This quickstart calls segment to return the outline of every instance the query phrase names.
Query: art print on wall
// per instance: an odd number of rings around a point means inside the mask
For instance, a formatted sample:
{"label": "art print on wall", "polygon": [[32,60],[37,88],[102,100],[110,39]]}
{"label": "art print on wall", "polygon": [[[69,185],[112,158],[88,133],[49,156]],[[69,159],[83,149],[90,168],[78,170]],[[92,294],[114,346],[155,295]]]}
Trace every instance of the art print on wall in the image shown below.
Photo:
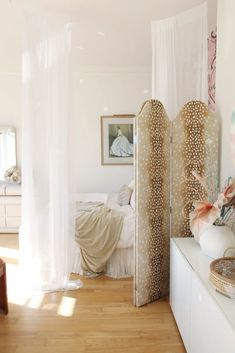
{"label": "art print on wall", "polygon": [[210,36],[208,39],[208,88],[209,100],[208,104],[210,109],[215,112],[215,106],[216,86],[216,55],[217,35],[217,31],[215,30],[216,31],[212,31]]}
{"label": "art print on wall", "polygon": [[134,148],[134,115],[115,115],[111,116],[101,116],[101,155],[102,165],[129,165],[133,164]]}

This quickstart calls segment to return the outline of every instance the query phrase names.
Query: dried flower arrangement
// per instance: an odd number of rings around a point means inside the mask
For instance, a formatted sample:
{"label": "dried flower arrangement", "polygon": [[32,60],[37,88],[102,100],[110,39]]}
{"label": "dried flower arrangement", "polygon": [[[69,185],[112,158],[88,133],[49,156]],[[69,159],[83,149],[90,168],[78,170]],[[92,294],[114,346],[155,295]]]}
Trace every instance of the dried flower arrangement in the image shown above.
{"label": "dried flower arrangement", "polygon": [[[190,228],[196,240],[198,241],[201,234],[209,227],[213,224],[218,225],[224,225],[226,224],[232,228],[235,218],[235,178],[230,178],[227,180],[225,188],[219,193],[217,198],[215,201],[211,200],[205,200],[202,196],[201,200],[193,202],[194,210],[190,214]],[[194,177],[198,180],[203,187],[207,196],[211,193],[207,186],[207,178],[203,178],[197,174],[198,173],[193,172]]]}
{"label": "dried flower arrangement", "polygon": [[16,184],[20,184],[21,182],[21,174],[20,169],[15,166],[13,166],[6,170],[6,171],[4,175],[5,181],[7,181],[9,183]]}

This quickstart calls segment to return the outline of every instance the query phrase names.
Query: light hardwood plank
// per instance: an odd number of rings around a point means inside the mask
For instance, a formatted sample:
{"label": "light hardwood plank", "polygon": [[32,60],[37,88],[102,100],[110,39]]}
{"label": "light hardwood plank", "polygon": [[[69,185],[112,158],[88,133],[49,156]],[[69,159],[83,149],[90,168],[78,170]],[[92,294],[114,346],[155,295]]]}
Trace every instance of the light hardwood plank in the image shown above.
{"label": "light hardwood plank", "polygon": [[[98,278],[84,279],[84,287],[76,291],[52,293],[31,298],[17,297],[17,293],[12,293],[9,286],[9,316],[0,315],[0,353],[138,353],[186,353],[167,300],[167,298],[140,308],[132,307],[132,279],[125,279],[117,280],[103,276]],[[9,249],[18,250],[18,235],[0,235],[0,257],[2,257],[1,250],[8,249],[9,256],[3,256],[9,267],[9,277],[14,276],[14,265],[17,270],[17,257],[11,256]],[[66,314],[66,304],[69,316],[63,316],[60,312]],[[13,282],[14,278],[9,278],[9,283]],[[73,275],[73,279],[79,276]],[[64,305],[64,310],[60,309]]]}

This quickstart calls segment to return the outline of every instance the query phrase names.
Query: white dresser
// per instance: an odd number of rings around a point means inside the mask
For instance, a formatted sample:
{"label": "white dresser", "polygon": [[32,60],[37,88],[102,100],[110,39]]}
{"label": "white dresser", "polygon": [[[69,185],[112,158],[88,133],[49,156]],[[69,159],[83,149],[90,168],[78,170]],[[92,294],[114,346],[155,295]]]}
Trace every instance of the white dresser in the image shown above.
{"label": "white dresser", "polygon": [[235,300],[230,299],[216,292],[209,282],[209,265],[212,260],[203,254],[199,246],[193,238],[171,238],[171,245],[170,284],[170,304],[187,351],[189,353],[235,353]]}
{"label": "white dresser", "polygon": [[21,222],[21,185],[9,184],[1,182],[0,185],[0,233],[18,233]]}

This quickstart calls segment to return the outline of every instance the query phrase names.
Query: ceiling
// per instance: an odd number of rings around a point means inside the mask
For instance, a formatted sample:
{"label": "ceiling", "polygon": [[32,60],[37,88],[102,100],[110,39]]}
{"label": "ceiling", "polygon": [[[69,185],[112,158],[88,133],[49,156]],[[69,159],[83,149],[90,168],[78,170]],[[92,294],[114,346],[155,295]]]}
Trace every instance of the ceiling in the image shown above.
{"label": "ceiling", "polygon": [[[79,67],[92,67],[96,68],[109,67],[117,67],[121,68],[132,67],[150,67],[151,63],[151,36],[150,31],[151,21],[168,17],[204,2],[201,0],[91,0],[0,0],[1,5],[0,22],[0,72],[21,72],[21,54],[24,18],[22,10],[35,11],[44,15],[46,13],[63,16],[66,22],[70,22],[72,26],[72,36],[73,56],[75,61]],[[209,14],[209,25],[211,29],[216,25],[216,0],[208,0]]]}

